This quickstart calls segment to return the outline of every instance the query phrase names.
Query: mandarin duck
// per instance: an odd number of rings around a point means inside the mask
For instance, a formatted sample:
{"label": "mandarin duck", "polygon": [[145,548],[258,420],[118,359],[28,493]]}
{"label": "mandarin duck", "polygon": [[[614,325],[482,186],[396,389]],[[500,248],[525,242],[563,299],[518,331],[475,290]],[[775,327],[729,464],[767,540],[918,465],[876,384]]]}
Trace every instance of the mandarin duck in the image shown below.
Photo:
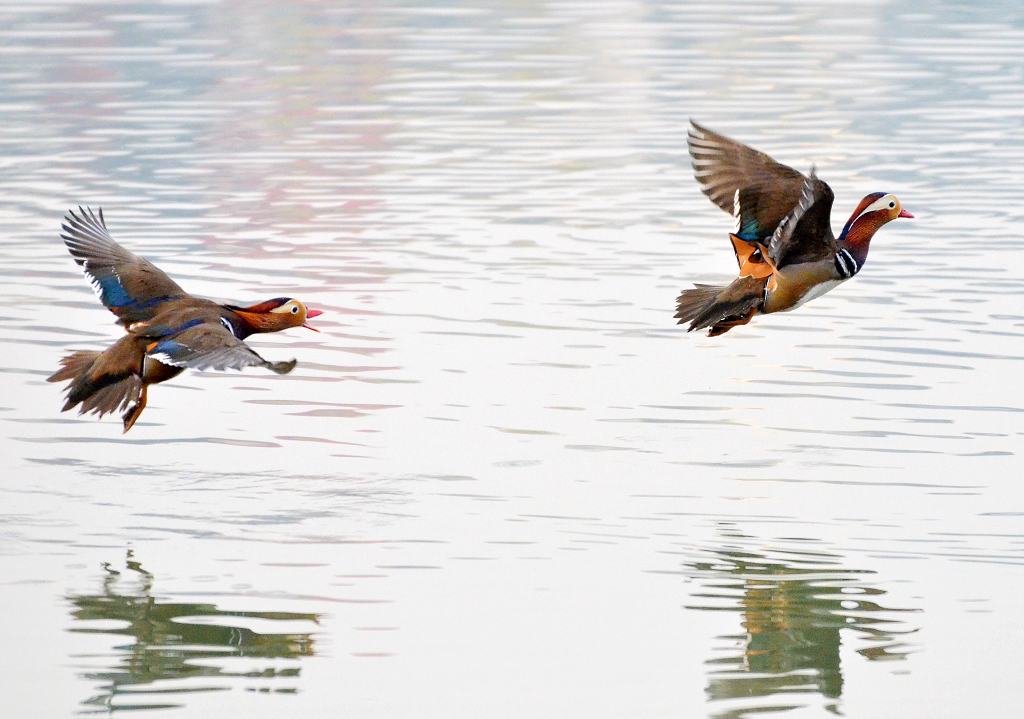
{"label": "mandarin duck", "polygon": [[63,220],[61,237],[76,263],[80,265],[101,302],[114,314],[127,333],[104,351],[75,351],[61,359],[61,367],[47,379],[51,382],[70,380],[63,412],[80,405],[79,413],[103,414],[122,410],[124,433],[131,429],[146,406],[148,386],[171,379],[186,369],[241,369],[256,365],[284,375],[293,369],[297,361],[271,362],[263,358],[242,341],[251,334],[277,331],[298,326],[310,328],[305,321],[321,314],[293,298],[276,298],[248,306],[223,305],[188,294],[155,265],[123,248],[109,235],[101,208],[97,215],[80,207],[79,212],[69,211]]}
{"label": "mandarin duck", "polygon": [[687,142],[697,180],[703,192],[719,207],[733,215],[736,224],[730,238],[740,272],[731,284],[723,286],[698,285],[681,293],[677,299],[677,323],[689,322],[688,331],[709,328],[709,336],[717,336],[748,322],[756,315],[788,311],[828,292],[858,273],[865,263],[872,237],[879,228],[897,218],[913,218],[894,195],[875,191],[863,198],[836,239],[829,223],[834,194],[828,184],[817,178],[813,167],[807,176],[752,148],[691,122]]}

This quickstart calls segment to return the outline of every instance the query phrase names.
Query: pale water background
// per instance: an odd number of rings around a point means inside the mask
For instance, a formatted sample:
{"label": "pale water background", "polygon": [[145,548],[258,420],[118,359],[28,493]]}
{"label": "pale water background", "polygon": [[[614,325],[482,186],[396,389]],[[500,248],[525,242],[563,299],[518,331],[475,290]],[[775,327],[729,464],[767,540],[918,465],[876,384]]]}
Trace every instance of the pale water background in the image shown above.
{"label": "pale water background", "polygon": [[[0,400],[0,698],[3,716],[57,717],[131,709],[155,717],[756,717],[918,717],[1011,716],[1024,701],[1018,661],[1024,640],[1024,493],[1021,489],[1024,343],[1024,11],[1018,2],[853,4],[777,3],[513,2],[433,8],[424,3],[6,3],[0,6],[0,340],[4,354]],[[43,380],[68,348],[100,348],[118,335],[56,236],[62,212],[78,203],[103,206],[113,235],[197,293],[242,302],[292,294],[325,311],[318,335],[300,329],[252,341],[270,359],[300,359],[292,375],[190,373],[156,389],[136,429],[59,413],[60,391]],[[835,229],[866,192],[895,191],[918,219],[884,228],[860,277],[794,314],[765,317],[714,341],[673,326],[673,297],[692,282],[727,279],[735,266],[725,235],[732,222],[698,192],[683,140],[691,116],[805,169],[813,162],[836,190]]]}

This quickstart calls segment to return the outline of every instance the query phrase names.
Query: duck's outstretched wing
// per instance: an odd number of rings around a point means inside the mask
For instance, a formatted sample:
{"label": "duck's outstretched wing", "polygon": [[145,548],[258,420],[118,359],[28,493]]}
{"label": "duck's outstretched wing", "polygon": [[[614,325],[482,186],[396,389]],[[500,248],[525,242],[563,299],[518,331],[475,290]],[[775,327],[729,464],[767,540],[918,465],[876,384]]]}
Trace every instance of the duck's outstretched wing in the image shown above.
{"label": "duck's outstretched wing", "polygon": [[[800,202],[808,182],[812,185],[811,205],[801,211],[801,218],[794,222],[813,227],[828,227],[833,195],[831,188],[815,176],[807,177],[793,168],[779,163],[768,155],[691,121],[688,144],[696,178],[703,192],[718,206],[736,219],[734,234],[746,241],[767,245],[783,220],[793,214]],[[793,225],[792,232],[801,238],[804,228]]]}
{"label": "duck's outstretched wing", "polygon": [[264,367],[280,374],[287,374],[297,365],[295,359],[285,362],[268,362],[242,341],[235,337],[226,325],[219,322],[196,321],[185,326],[178,332],[155,341],[147,346],[147,356],[164,364],[201,370],[212,369],[216,370],[235,369],[239,370],[249,367]]}
{"label": "duck's outstretched wing", "polygon": [[184,290],[150,262],[128,251],[113,240],[106,228],[102,208],[96,216],[92,210],[79,207],[77,213],[72,209],[65,215],[60,236],[74,259],[82,268],[101,302],[118,317],[120,323],[125,325],[150,318],[156,306],[165,300],[185,295]]}

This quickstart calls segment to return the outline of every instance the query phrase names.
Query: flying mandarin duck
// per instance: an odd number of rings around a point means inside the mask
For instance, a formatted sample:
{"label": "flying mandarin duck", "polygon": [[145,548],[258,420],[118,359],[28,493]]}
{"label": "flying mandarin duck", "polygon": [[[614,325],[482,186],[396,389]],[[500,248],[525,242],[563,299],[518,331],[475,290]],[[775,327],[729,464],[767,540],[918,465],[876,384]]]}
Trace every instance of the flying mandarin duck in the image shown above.
{"label": "flying mandarin duck", "polygon": [[703,191],[716,205],[733,215],[736,224],[730,237],[739,267],[739,276],[728,286],[697,285],[678,296],[676,319],[689,323],[688,331],[709,328],[709,336],[716,336],[749,322],[754,316],[791,310],[828,292],[858,273],[865,263],[872,237],[879,228],[897,218],[912,218],[894,195],[878,192],[865,195],[836,239],[829,222],[834,196],[830,186],[816,177],[813,166],[808,176],[777,162],[769,156],[692,122],[687,141],[697,181]]}
{"label": "flying mandarin duck", "polygon": [[323,314],[292,298],[276,298],[246,307],[220,304],[188,294],[155,265],[120,246],[108,233],[102,210],[96,215],[89,209],[77,212],[69,211],[64,220],[61,236],[74,260],[81,266],[101,302],[114,314],[127,333],[104,351],[76,351],[61,359],[61,368],[47,379],[52,382],[70,380],[63,412],[80,405],[79,413],[103,414],[124,410],[122,417],[125,433],[132,427],[146,406],[148,386],[174,378],[185,369],[241,369],[256,365],[284,375],[293,369],[297,361],[268,362],[242,341],[253,333],[275,332],[292,327],[307,326],[306,320]]}

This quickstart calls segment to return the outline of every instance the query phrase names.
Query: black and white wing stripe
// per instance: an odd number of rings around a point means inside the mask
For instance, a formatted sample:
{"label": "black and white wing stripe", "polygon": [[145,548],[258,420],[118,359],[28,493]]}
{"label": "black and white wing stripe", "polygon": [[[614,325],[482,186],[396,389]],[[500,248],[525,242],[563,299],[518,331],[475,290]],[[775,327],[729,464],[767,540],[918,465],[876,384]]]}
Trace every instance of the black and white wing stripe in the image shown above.
{"label": "black and white wing stripe", "polygon": [[837,271],[843,279],[848,279],[854,275],[859,271],[860,267],[852,254],[847,249],[842,248],[835,254],[834,263]]}

